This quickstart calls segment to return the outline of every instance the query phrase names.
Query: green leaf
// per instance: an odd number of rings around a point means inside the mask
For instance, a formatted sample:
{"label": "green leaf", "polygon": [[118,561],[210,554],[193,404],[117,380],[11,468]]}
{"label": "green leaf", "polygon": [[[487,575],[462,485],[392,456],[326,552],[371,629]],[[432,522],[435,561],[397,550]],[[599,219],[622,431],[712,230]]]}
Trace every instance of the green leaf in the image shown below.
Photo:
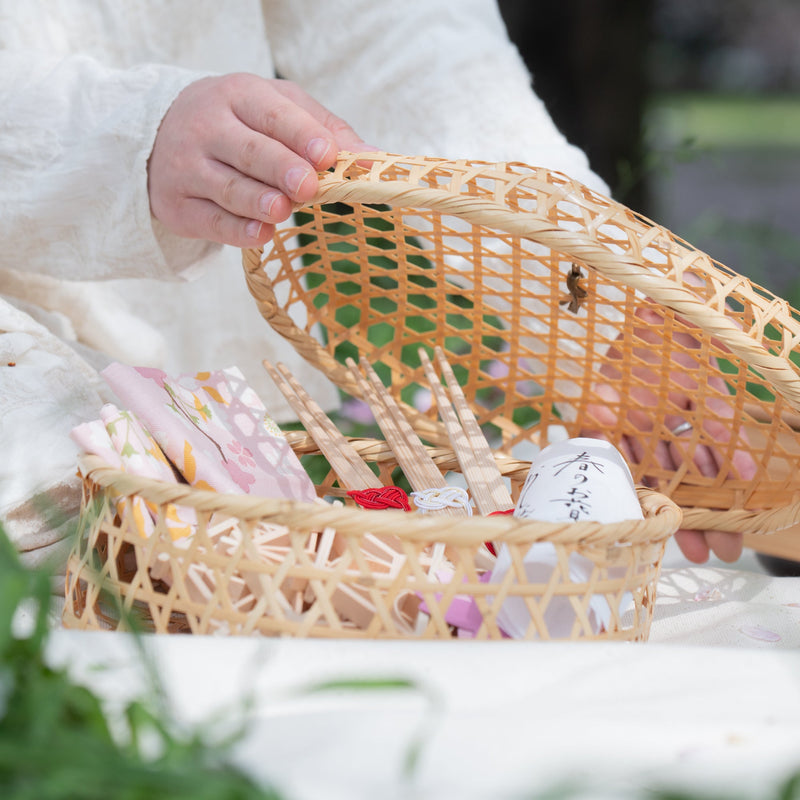
{"label": "green leaf", "polygon": [[369,678],[335,679],[320,682],[309,685],[303,691],[311,694],[322,693],[340,690],[359,691],[398,690],[397,689],[415,690],[419,689],[419,685],[416,681],[404,678],[389,677],[387,678]]}
{"label": "green leaf", "polygon": [[[151,670],[151,695],[132,701],[120,716],[127,727],[127,738],[116,739],[102,701],[90,688],[74,682],[66,670],[50,668],[44,660],[50,592],[49,575],[43,571],[26,569],[0,525],[0,726],[0,797],[4,800],[145,800],[156,798],[183,800],[281,800],[277,793],[260,785],[226,762],[234,736],[225,742],[208,743],[198,732],[177,732],[179,728],[168,715],[157,677]],[[30,604],[34,622],[29,636],[15,637],[11,622],[22,603]]]}

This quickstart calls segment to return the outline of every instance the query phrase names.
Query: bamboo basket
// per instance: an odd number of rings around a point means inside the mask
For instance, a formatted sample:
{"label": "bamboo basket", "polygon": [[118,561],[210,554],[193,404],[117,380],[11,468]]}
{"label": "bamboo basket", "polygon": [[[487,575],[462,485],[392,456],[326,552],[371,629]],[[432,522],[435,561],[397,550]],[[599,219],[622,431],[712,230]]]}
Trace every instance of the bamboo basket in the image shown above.
{"label": "bamboo basket", "polygon": [[[608,439],[627,454],[635,481],[671,497],[683,510],[683,528],[764,534],[794,526],[800,517],[800,380],[793,354],[800,339],[800,316],[789,304],[676,237],[666,229],[564,175],[518,163],[496,164],[372,153],[342,156],[333,170],[320,175],[320,189],[310,206],[298,209],[295,226],[278,231],[269,251],[244,250],[243,261],[248,285],[262,315],[301,354],[351,396],[359,392],[343,362],[347,356],[366,356],[431,444],[447,442],[434,408],[420,412],[413,401],[426,384],[416,350],[439,345],[459,376],[489,439],[499,453],[516,454],[525,443],[544,444],[552,426],[564,426],[569,436],[592,435]],[[688,420],[692,431],[678,435],[671,431]],[[581,276],[570,294],[568,280],[577,268]]]}
{"label": "bamboo basket", "polygon": [[[496,516],[466,518],[386,510],[374,511],[323,502],[318,505],[202,491],[180,484],[167,484],[113,470],[95,457],[85,456],[80,467],[84,476],[83,535],[69,560],[63,624],[72,629],[125,630],[135,626],[154,632],[305,637],[451,639],[455,632],[446,615],[457,597],[472,598],[483,619],[473,638],[480,640],[504,638],[496,616],[507,599],[523,598],[531,618],[525,639],[552,639],[547,611],[560,602],[575,618],[563,639],[646,640],[652,618],[660,567],[666,542],[680,524],[681,512],[669,499],[646,488],[637,489],[645,519],[609,525],[592,522],[558,524]],[[522,560],[532,543],[551,542],[557,563],[545,583],[528,582]],[[500,584],[480,581],[480,566],[486,540],[508,548],[513,566]],[[379,477],[388,485],[398,464],[385,441],[351,440],[365,461],[377,465]],[[135,494],[159,508],[155,531],[146,539],[139,533],[130,502],[121,511],[114,498]],[[187,540],[172,542],[167,522],[175,504],[196,510],[197,530]],[[498,455],[498,467],[509,480],[515,500],[530,464]],[[452,581],[442,584],[429,569],[429,555],[439,544],[453,567]],[[319,563],[319,533],[334,529],[338,538],[338,557],[330,563]],[[269,525],[280,525],[284,532],[280,554],[257,548],[260,534]],[[387,546],[399,553],[394,570],[375,568],[368,548]],[[453,450],[432,447],[428,450],[442,473],[459,471]],[[298,456],[319,454],[309,435],[289,432],[287,437]],[[320,482],[317,494],[349,501],[333,472]],[[570,579],[570,562],[578,556],[591,565],[584,581]],[[608,620],[599,630],[591,610],[598,599],[608,607]],[[417,615],[421,603],[425,603],[426,617]]]}

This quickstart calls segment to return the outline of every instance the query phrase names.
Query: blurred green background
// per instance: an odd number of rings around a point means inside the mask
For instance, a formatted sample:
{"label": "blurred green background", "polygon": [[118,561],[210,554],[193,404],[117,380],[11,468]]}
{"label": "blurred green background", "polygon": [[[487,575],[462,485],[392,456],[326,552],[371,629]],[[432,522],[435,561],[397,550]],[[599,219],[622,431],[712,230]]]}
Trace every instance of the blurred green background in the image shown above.
{"label": "blurred green background", "polygon": [[615,198],[651,218],[748,278],[800,307],[800,4],[795,0],[617,0],[563,0],[556,4],[533,3],[528,0],[499,0],[511,36],[531,70],[534,86],[567,138],[585,150],[595,171],[607,181]]}

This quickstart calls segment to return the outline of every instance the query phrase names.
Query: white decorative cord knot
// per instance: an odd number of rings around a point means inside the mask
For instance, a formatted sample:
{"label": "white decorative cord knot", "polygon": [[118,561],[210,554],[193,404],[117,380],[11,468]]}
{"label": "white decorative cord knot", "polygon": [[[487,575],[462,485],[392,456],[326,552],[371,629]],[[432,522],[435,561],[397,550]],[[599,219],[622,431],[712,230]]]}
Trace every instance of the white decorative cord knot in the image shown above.
{"label": "white decorative cord knot", "polygon": [[468,492],[460,487],[447,487],[445,488],[430,488],[413,492],[409,495],[414,501],[419,511],[423,513],[450,508],[465,508],[469,516],[473,515]]}

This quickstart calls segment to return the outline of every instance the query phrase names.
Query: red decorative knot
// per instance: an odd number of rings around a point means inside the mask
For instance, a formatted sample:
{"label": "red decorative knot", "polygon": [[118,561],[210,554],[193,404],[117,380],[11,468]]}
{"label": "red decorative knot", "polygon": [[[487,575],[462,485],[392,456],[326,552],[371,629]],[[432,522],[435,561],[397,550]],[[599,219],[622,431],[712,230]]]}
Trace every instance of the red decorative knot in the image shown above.
{"label": "red decorative knot", "polygon": [[348,491],[347,495],[353,499],[358,505],[366,509],[383,509],[392,508],[410,511],[409,499],[405,491],[399,487],[393,486]]}
{"label": "red decorative knot", "polygon": [[[490,512],[489,516],[502,515],[508,515],[513,514],[515,510],[514,507],[506,510],[499,510]],[[485,545],[491,554],[495,556],[497,555],[496,550],[492,542],[485,542]]]}

